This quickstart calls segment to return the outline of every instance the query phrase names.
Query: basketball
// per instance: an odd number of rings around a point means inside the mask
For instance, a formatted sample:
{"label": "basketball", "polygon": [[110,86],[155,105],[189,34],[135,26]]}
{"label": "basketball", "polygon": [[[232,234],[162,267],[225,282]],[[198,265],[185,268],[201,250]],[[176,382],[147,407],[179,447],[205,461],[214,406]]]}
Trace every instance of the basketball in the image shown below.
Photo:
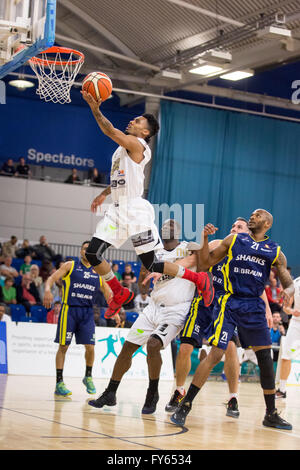
{"label": "basketball", "polygon": [[82,90],[86,91],[86,92],[91,94],[97,101],[100,97],[102,101],[106,100],[110,97],[112,90],[112,83],[109,77],[105,73],[97,72],[92,72],[85,77],[82,84]]}

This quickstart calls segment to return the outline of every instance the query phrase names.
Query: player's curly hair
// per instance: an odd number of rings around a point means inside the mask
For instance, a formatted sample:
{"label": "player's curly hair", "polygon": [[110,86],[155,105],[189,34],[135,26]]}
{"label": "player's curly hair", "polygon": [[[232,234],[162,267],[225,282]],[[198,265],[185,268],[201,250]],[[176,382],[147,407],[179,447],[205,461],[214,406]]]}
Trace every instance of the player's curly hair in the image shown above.
{"label": "player's curly hair", "polygon": [[147,119],[149,127],[150,132],[149,136],[145,138],[145,140],[147,143],[149,142],[151,137],[155,136],[158,132],[160,127],[158,121],[153,114],[148,113],[144,113],[142,116]]}

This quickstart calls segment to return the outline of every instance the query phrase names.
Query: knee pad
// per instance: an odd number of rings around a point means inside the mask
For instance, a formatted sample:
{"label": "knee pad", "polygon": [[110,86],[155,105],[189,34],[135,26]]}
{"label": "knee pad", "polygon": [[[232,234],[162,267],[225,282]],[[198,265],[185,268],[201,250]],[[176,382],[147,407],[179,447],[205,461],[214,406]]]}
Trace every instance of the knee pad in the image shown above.
{"label": "knee pad", "polygon": [[257,358],[258,364],[260,371],[260,379],[261,385],[264,390],[271,390],[275,389],[275,377],[273,365],[273,360],[271,356],[271,351],[270,347],[265,349],[262,349],[255,352]]}
{"label": "knee pad", "polygon": [[164,266],[164,262],[156,262],[156,260],[154,250],[150,252],[144,253],[139,255],[139,258],[142,263],[146,269],[150,272],[154,272],[163,273]]}
{"label": "knee pad", "polygon": [[110,245],[110,244],[97,238],[93,237],[86,251],[85,255],[88,261],[91,265],[92,266],[96,266],[100,264],[104,260],[103,256],[102,256],[104,252]]}

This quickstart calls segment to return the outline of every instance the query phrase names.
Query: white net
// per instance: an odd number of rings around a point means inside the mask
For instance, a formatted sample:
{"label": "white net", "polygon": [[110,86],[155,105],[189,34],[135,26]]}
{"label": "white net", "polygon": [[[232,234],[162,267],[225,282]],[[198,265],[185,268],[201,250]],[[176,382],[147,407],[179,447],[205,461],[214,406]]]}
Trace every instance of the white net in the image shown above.
{"label": "white net", "polygon": [[84,55],[76,50],[64,48],[53,47],[35,57],[32,57],[29,61],[30,66],[37,76],[38,80],[38,87],[36,93],[47,102],[52,101],[50,102],[63,104],[71,102],[70,93],[71,88],[74,82],[75,78],[84,62]]}

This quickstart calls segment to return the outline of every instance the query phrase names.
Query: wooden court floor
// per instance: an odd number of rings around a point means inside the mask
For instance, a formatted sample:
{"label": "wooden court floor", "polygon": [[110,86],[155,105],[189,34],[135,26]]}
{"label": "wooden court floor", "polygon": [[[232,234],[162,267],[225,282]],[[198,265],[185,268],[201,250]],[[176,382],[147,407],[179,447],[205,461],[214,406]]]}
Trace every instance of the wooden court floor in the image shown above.
{"label": "wooden court floor", "polygon": [[[240,418],[236,419],[226,417],[224,404],[227,398],[227,386],[225,382],[208,381],[196,399],[192,411],[187,419],[185,428],[176,427],[170,421],[164,407],[173,390],[173,382],[163,380],[160,384],[160,400],[155,414],[142,417],[140,413],[143,404],[148,381],[123,380],[118,391],[118,406],[99,410],[86,405],[90,398],[79,378],[65,378],[66,385],[73,391],[72,399],[55,399],[54,394],[54,378],[27,376],[12,376],[0,375],[0,450],[128,450],[132,451],[189,450],[300,450],[300,387],[288,387],[287,400],[276,400],[277,406],[283,417],[293,424],[293,431],[283,431],[263,427],[261,423],[264,415],[264,403],[259,383],[241,383],[239,391]],[[108,381],[95,379],[97,390],[96,397],[103,391]]]}

